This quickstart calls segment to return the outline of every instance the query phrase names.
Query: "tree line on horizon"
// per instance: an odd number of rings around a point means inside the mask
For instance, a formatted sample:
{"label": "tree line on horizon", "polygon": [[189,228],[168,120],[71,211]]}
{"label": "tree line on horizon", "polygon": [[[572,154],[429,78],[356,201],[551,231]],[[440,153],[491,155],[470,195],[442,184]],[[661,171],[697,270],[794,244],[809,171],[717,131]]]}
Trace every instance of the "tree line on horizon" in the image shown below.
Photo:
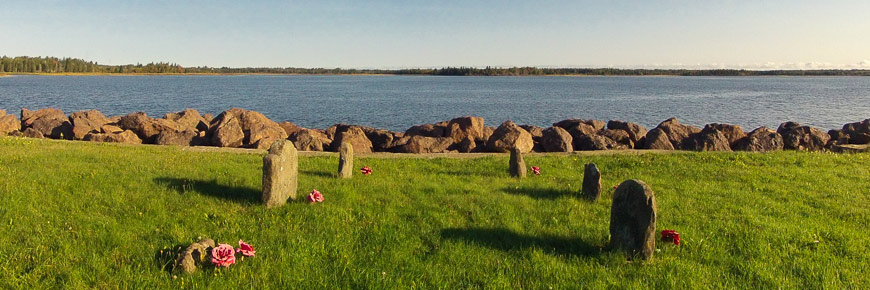
{"label": "tree line on horizon", "polygon": [[218,68],[205,66],[193,67],[184,67],[174,63],[161,62],[144,64],[106,65],[75,58],[37,57],[24,56],[14,57],[1,56],[0,61],[0,73],[80,73],[133,74],[329,74],[339,75],[346,74],[432,75],[437,76],[545,76],[568,75],[627,76],[663,75],[668,76],[870,76],[870,70],[853,69],[849,70],[828,69],[824,70],[760,70],[726,69],[701,69],[697,70],[681,69],[629,69],[607,68],[554,68],[520,67],[503,68],[487,67],[483,68],[469,67],[454,67],[423,69],[372,69],[312,68],[276,67],[238,68],[222,67]]}

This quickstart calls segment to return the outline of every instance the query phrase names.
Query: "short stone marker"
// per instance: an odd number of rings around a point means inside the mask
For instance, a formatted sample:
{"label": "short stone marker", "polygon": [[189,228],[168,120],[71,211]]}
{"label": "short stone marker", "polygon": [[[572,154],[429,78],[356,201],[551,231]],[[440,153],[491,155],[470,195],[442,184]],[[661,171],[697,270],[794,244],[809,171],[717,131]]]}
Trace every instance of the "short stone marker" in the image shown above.
{"label": "short stone marker", "polygon": [[290,141],[282,139],[273,143],[263,161],[263,188],[262,201],[267,208],[272,208],[285,204],[288,198],[296,200],[296,196],[298,177],[298,160],[297,151],[294,144]]}
{"label": "short stone marker", "polygon": [[339,160],[338,173],[340,178],[351,178],[353,173],[353,146],[349,143],[345,142],[340,145],[339,152]]}
{"label": "short stone marker", "polygon": [[593,201],[597,201],[599,199],[601,190],[601,178],[600,171],[594,163],[588,163],[585,167],[584,175],[583,179],[581,192],[583,197]]}
{"label": "short stone marker", "polygon": [[520,150],[514,147],[510,150],[509,170],[511,177],[521,178],[525,178],[527,174],[527,169],[522,154]]}
{"label": "short stone marker", "polygon": [[611,210],[610,231],[611,238],[610,243],[611,249],[624,251],[629,261],[638,256],[645,260],[652,258],[655,247],[655,237],[657,206],[653,191],[643,181],[631,179],[625,181],[618,186],[614,194]]}
{"label": "short stone marker", "polygon": [[187,274],[195,272],[198,266],[208,262],[207,258],[209,254],[208,250],[216,245],[212,239],[204,239],[196,243],[193,243],[180,253],[177,258],[175,267],[175,271]]}

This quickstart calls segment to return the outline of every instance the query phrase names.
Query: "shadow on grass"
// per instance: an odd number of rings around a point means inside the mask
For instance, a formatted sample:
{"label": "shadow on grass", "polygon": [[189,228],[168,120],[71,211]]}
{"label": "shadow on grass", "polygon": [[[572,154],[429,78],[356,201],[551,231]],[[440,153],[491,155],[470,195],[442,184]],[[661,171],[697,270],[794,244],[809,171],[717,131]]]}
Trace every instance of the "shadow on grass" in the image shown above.
{"label": "shadow on grass", "polygon": [[336,176],[336,174],[328,172],[321,171],[307,170],[301,170],[298,172],[302,175],[306,175],[324,178],[331,178]]}
{"label": "shadow on grass", "polygon": [[153,180],[159,184],[166,184],[168,188],[172,189],[183,194],[190,191],[205,195],[216,197],[245,204],[255,204],[259,203],[262,195],[260,189],[245,187],[229,186],[220,184],[215,180],[209,181],[188,179],[169,177],[160,177]]}
{"label": "shadow on grass", "polygon": [[550,236],[529,236],[520,234],[504,229],[471,228],[467,229],[450,228],[441,230],[441,238],[457,240],[464,240],[492,248],[505,251],[520,250],[528,248],[536,248],[550,254],[570,256],[580,256],[591,257],[596,256],[602,253],[605,249],[593,245],[580,239],[574,239],[562,237]]}
{"label": "shadow on grass", "polygon": [[156,251],[154,255],[154,260],[157,265],[162,270],[172,275],[174,269],[176,260],[179,253],[184,250],[184,245],[179,244],[173,247],[161,249]]}
{"label": "shadow on grass", "polygon": [[506,187],[502,189],[502,191],[509,194],[520,195],[525,195],[533,198],[540,199],[556,199],[565,196],[577,195],[579,193],[572,191],[568,190],[564,190],[549,188],[542,188],[520,187]]}

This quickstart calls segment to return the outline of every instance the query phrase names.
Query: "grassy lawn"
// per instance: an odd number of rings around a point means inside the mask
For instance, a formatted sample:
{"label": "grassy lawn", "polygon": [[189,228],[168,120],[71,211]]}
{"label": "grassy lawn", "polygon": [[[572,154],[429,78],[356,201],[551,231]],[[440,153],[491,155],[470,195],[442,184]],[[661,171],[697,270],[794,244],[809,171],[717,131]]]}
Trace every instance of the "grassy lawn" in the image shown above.
{"label": "grassy lawn", "polygon": [[[477,158],[357,158],[356,167],[370,166],[375,173],[342,181],[331,176],[337,167],[337,156],[300,157],[300,197],[315,188],[324,194],[326,202],[314,205],[299,201],[268,211],[259,204],[263,155],[185,151],[178,147],[135,146],[0,137],[0,288],[258,288],[401,288],[627,288],[644,289],[699,288],[870,288],[870,154],[841,155],[826,153],[782,152],[767,154],[735,153],[704,153],[581,155],[526,155],[527,165],[541,167],[544,174],[517,181],[507,174],[508,154]],[[644,180],[655,191],[659,208],[658,229],[674,229],[681,233],[683,246],[659,243],[653,261],[627,263],[621,254],[602,250],[607,243],[612,187],[629,177]],[[240,238],[253,245],[258,254],[226,269],[207,269],[175,279],[167,270],[177,246],[194,242],[201,236],[234,245]],[[602,171],[604,191],[600,202],[591,203],[578,198],[584,163],[595,162]]]}

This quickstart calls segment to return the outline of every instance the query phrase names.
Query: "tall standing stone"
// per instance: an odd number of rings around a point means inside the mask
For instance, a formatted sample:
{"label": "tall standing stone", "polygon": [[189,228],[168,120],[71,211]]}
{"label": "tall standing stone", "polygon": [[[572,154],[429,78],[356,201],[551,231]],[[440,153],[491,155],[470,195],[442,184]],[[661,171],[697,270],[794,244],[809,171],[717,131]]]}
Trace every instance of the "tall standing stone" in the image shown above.
{"label": "tall standing stone", "polygon": [[516,148],[512,148],[510,152],[509,169],[511,177],[521,178],[525,178],[527,174],[526,164],[525,163],[520,149]]}
{"label": "tall standing stone", "polygon": [[297,151],[293,143],[284,139],[280,139],[272,144],[267,154],[263,160],[263,190],[262,201],[267,208],[277,207],[285,204],[288,198],[295,200],[296,196],[298,177],[298,160]]}
{"label": "tall standing stone", "polygon": [[349,142],[344,142],[340,144],[339,153],[339,160],[338,173],[340,178],[351,178],[353,171],[353,147]]}
{"label": "tall standing stone", "polygon": [[610,231],[611,238],[610,248],[625,252],[629,260],[635,257],[639,257],[645,260],[653,256],[655,245],[655,238],[657,206],[653,191],[643,181],[631,179],[625,181],[618,186],[614,194],[611,210]]}
{"label": "tall standing stone", "polygon": [[599,200],[601,189],[601,174],[595,163],[588,163],[585,167],[584,175],[583,179],[581,193],[582,191],[582,196],[590,200],[595,201]]}

